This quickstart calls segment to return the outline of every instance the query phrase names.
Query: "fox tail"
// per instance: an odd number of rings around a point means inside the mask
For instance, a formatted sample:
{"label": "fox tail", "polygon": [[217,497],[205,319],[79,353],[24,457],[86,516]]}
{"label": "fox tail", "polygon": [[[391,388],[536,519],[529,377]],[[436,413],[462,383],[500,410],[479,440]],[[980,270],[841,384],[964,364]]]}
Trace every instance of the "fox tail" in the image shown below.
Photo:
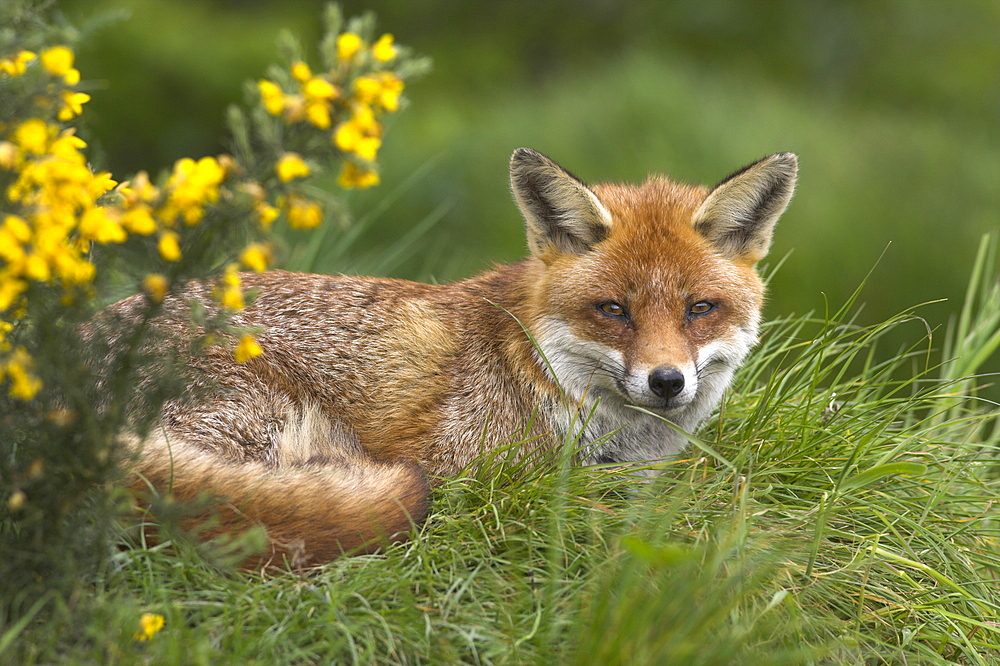
{"label": "fox tail", "polygon": [[430,491],[424,470],[412,462],[382,462],[354,455],[350,461],[314,456],[306,460],[274,466],[262,462],[229,460],[213,450],[155,433],[139,445],[139,455],[133,467],[132,489],[143,491],[150,487],[177,500],[199,507],[191,515],[185,514],[182,526],[198,530],[199,539],[238,533],[259,524],[266,529],[269,547],[262,553],[246,559],[241,566],[249,568],[287,563],[296,569],[325,563],[346,553],[369,551],[385,543],[406,540],[407,534],[428,515]]}

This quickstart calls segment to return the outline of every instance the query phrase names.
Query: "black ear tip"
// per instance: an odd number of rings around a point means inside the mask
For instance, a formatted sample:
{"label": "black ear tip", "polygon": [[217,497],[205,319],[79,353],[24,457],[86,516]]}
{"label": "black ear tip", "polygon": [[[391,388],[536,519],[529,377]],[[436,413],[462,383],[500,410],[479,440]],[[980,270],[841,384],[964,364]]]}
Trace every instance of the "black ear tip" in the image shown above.
{"label": "black ear tip", "polygon": [[793,172],[797,171],[798,165],[798,157],[795,153],[787,152],[781,152],[773,155],[766,159],[774,164],[779,164],[784,166]]}
{"label": "black ear tip", "polygon": [[532,149],[523,147],[515,150],[511,156],[510,162],[512,166],[524,164],[529,165],[533,164],[536,165],[550,162],[545,156]]}

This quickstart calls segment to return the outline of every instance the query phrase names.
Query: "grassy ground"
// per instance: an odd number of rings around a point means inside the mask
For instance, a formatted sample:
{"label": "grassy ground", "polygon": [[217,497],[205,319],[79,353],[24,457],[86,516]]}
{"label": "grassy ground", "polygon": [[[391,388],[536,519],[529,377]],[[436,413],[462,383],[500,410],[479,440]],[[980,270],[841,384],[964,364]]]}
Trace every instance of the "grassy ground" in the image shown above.
{"label": "grassy ground", "polygon": [[[219,551],[182,544],[145,546],[141,538],[112,557],[112,566],[75,598],[42,597],[33,613],[0,631],[0,660],[8,664],[93,663],[277,664],[292,663],[894,664],[996,664],[1000,658],[1000,529],[996,504],[1000,496],[997,413],[972,399],[976,380],[963,379],[1000,336],[1000,294],[987,269],[995,258],[984,244],[967,304],[944,344],[943,357],[964,359],[943,365],[926,339],[898,353],[879,348],[879,340],[899,328],[924,337],[918,310],[869,328],[851,325],[852,303],[831,315],[775,321],[766,327],[760,348],[739,376],[721,413],[693,439],[687,458],[664,464],[661,479],[640,487],[611,470],[573,468],[562,454],[530,468],[509,464],[502,453],[435,491],[433,513],[409,543],[386,547],[381,553],[339,560],[305,577],[289,573],[236,574],[218,567]],[[164,615],[165,627],[147,642],[134,639],[142,612]]]}

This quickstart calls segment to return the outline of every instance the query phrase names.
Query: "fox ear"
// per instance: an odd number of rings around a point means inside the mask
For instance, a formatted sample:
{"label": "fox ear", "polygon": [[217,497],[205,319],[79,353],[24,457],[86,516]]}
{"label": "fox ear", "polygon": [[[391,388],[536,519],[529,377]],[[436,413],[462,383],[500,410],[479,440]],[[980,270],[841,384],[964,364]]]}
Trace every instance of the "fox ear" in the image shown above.
{"label": "fox ear", "polygon": [[607,237],[610,231],[610,215],[591,190],[579,180],[550,159],[532,149],[520,148],[513,153],[510,163],[511,185],[515,199],[525,219],[529,248],[533,255],[540,256],[553,249],[559,253],[582,254]]}
{"label": "fox ear", "polygon": [[696,213],[694,219],[694,228],[712,243],[718,251],[730,260],[756,263],[767,254],[776,222],[787,206],[792,196],[797,176],[797,156],[791,153],[779,153],[763,159],[740,170],[723,181],[711,191]]}

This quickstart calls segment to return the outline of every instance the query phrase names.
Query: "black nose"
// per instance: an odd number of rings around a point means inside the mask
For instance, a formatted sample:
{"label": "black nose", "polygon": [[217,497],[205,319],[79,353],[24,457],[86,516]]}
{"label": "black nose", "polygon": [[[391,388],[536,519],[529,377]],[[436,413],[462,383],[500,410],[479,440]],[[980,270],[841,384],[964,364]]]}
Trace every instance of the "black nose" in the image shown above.
{"label": "black nose", "polygon": [[683,390],[685,382],[683,374],[676,368],[668,366],[664,366],[655,369],[650,373],[648,381],[650,389],[653,393],[662,398],[669,399],[676,397]]}

